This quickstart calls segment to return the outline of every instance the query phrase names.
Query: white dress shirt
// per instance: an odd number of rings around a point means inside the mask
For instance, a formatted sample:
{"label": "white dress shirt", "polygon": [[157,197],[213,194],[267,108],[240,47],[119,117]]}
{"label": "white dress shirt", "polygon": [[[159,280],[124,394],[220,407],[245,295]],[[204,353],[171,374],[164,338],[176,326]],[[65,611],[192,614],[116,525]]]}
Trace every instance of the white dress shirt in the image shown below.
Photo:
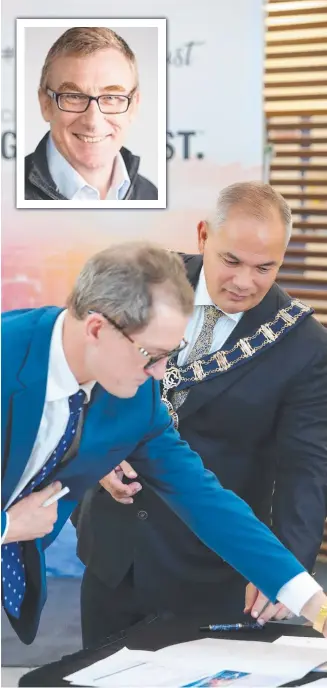
{"label": "white dress shirt", "polygon": [[[188,356],[194,345],[200,333],[203,324],[204,316],[204,306],[209,305],[215,306],[209,295],[206,284],[203,266],[202,267],[197,285],[195,291],[194,310],[185,331],[184,337],[188,344],[178,356],[177,363],[179,366],[186,363]],[[307,572],[302,572],[282,587],[278,594],[278,600],[295,614],[300,616],[300,612],[304,605],[321,587]],[[228,338],[243,316],[243,312],[239,312],[234,314],[229,314],[222,311],[225,314],[219,318],[214,328],[212,345],[209,354],[222,348]]]}
{"label": "white dress shirt", "polygon": [[[59,192],[69,200],[94,201],[100,201],[100,195],[98,190],[86,182],[83,178],[70,164],[58,150],[55,145],[50,134],[47,141],[46,152],[47,160],[50,174]],[[123,200],[130,185],[130,179],[123,158],[119,152],[114,160],[112,174],[111,185],[105,200]]]}
{"label": "white dress shirt", "polygon": [[[45,400],[40,424],[31,454],[24,471],[5,507],[5,511],[44,465],[58,444],[65,431],[69,417],[69,403],[68,398],[80,389],[84,390],[86,394],[85,403],[89,401],[92,389],[95,382],[79,385],[68,365],[63,349],[62,338],[63,324],[66,311],[62,311],[58,317],[54,326],[50,345],[48,373]],[[7,513],[6,528],[2,538],[6,535],[9,524],[9,517]]]}

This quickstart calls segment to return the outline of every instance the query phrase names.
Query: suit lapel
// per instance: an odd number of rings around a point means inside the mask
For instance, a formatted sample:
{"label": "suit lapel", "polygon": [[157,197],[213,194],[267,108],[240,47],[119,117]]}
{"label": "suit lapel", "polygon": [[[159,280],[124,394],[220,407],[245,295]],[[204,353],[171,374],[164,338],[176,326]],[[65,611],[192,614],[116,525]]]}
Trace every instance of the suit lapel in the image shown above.
{"label": "suit lapel", "polygon": [[[249,360],[242,365],[238,367],[211,379],[195,385],[191,387],[186,400],[178,411],[179,420],[182,420],[188,416],[195,413],[200,408],[225,392],[232,385],[240,380],[247,372],[250,366],[257,363],[253,360]],[[275,283],[260,304],[252,309],[244,313],[241,319],[222,347],[223,350],[230,349],[234,346],[239,339],[249,336],[263,323],[273,319],[278,310],[291,300]],[[187,270],[191,269],[191,274],[188,275],[193,287],[195,287],[199,276],[202,264],[202,258],[199,266],[199,262],[192,259],[203,257],[193,256],[186,264]]]}
{"label": "suit lapel", "polygon": [[202,255],[193,255],[181,254],[183,259],[189,281],[194,289],[195,289],[198,282],[201,270],[203,264],[203,260]]}
{"label": "suit lapel", "polygon": [[60,310],[56,308],[51,308],[42,315],[33,335],[25,363],[18,377],[18,390],[12,395],[11,418],[11,436],[9,442],[9,451],[2,486],[4,499],[6,503],[14,490],[26,467],[37,435],[44,405],[47,381],[49,353],[52,330]]}

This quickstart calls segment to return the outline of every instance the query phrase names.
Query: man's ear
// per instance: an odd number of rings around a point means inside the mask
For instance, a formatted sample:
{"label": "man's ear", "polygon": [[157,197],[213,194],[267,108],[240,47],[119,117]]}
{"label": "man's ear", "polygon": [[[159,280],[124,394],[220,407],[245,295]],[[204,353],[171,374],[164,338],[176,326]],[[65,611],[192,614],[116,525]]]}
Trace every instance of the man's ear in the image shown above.
{"label": "man's ear", "polygon": [[129,110],[129,115],[130,121],[132,121],[137,113],[138,111],[140,100],[140,93],[138,89],[137,90],[134,94]]}
{"label": "man's ear", "polygon": [[204,250],[204,247],[208,237],[208,232],[209,230],[208,225],[206,221],[200,221],[197,226],[198,244],[198,248],[200,253],[203,254]]}
{"label": "man's ear", "polygon": [[39,88],[38,92],[38,96],[41,112],[43,117],[46,122],[50,122],[51,121],[52,113],[52,101],[50,97],[43,88]]}

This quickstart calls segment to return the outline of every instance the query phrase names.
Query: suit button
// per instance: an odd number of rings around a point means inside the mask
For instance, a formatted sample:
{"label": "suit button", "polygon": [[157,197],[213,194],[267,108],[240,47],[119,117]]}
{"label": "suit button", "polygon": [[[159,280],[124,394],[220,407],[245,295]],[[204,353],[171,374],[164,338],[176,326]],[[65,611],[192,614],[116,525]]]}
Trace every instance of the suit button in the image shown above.
{"label": "suit button", "polygon": [[148,517],[148,512],[144,510],[139,510],[137,513],[137,517],[141,520],[146,520]]}

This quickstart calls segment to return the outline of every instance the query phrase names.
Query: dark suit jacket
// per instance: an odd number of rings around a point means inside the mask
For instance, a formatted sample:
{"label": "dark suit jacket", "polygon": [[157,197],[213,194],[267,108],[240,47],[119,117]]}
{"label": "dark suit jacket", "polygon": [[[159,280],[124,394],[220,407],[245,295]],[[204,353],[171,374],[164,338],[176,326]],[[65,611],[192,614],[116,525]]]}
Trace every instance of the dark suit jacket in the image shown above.
{"label": "dark suit jacket", "polygon": [[[312,570],[321,541],[325,514],[325,493],[327,478],[327,331],[310,315],[284,337],[259,356],[222,375],[191,387],[187,400],[179,410],[181,436],[201,455],[205,465],[218,476],[224,487],[234,491],[247,501],[261,518],[269,523],[272,505],[272,529],[308,569]],[[231,569],[202,544],[145,484],[130,506],[117,503],[100,486],[86,496],[79,513],[74,514],[73,522],[78,521],[78,553],[81,559],[99,577],[111,586],[117,585],[133,562],[139,586],[154,587],[154,600],[159,589],[166,589],[168,599],[174,590],[181,591],[181,583],[214,583],[231,575]],[[278,310],[290,302],[290,297],[275,284],[260,304],[244,314],[223,348],[231,348],[238,339],[252,334],[261,324],[272,320]],[[194,287],[197,283],[202,263],[201,256],[185,256],[189,278]],[[240,529],[233,534],[238,541],[244,536]]]}
{"label": "dark suit jacket", "polygon": [[[151,378],[137,390],[133,398],[126,399],[118,398],[108,393],[98,384],[93,388],[90,402],[87,407],[77,456],[59,464],[55,477],[70,488],[70,493],[58,502],[58,519],[50,535],[24,543],[24,556],[27,586],[19,620],[10,617],[10,621],[22,640],[28,644],[34,639],[46,596],[46,584],[44,550],[55,538],[87,489],[98,481],[124,459],[132,455],[136,469],[145,480],[209,547],[226,558],[245,575],[249,577],[274,600],[280,587],[304,569],[255,518],[244,502],[222,488],[212,473],[204,469],[201,459],[180,438],[172,426],[165,407],[160,401],[159,384]],[[54,306],[2,314],[2,503],[4,509],[27,465],[42,416],[47,383],[49,354],[52,331],[60,310]],[[240,527],[244,527],[244,542],[235,542],[231,534]],[[261,550],[260,566],[247,553]]]}

